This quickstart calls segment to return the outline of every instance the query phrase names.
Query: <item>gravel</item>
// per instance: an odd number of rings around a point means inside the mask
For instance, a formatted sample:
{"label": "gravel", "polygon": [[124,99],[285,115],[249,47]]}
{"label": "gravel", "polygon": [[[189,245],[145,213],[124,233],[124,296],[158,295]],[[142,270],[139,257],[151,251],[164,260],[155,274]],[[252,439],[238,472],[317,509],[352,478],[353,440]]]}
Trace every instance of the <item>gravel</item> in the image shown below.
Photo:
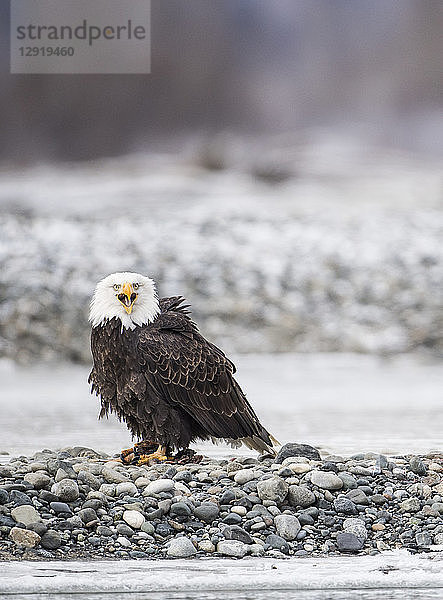
{"label": "gravel", "polygon": [[[274,558],[333,555],[343,553],[376,554],[388,549],[405,548],[413,553],[430,552],[443,546],[443,454],[435,452],[425,456],[394,456],[382,459],[375,453],[361,453],[352,457],[328,456],[318,459],[289,455],[280,463],[269,457],[205,458],[198,464],[177,465],[127,466],[98,453],[80,456],[77,449],[66,448],[61,452],[46,450],[29,457],[12,458],[0,471],[0,560],[86,558],[145,559],[162,557],[179,558],[214,556],[241,558],[245,556],[268,556]],[[66,475],[56,483],[61,468]],[[45,477],[27,477],[35,473]]]}

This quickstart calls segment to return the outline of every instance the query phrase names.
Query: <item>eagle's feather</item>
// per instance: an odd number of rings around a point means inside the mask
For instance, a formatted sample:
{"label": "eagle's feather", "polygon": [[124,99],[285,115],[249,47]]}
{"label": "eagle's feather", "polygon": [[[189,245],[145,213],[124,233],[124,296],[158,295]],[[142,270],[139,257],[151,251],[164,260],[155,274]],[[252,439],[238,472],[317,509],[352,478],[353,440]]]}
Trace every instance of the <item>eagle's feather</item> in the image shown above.
{"label": "eagle's feather", "polygon": [[152,322],[130,329],[123,329],[118,318],[107,319],[92,329],[91,344],[94,365],[89,378],[93,391],[100,395],[102,404],[101,417],[113,412],[126,423],[134,436],[177,449],[187,448],[189,443],[197,439],[222,438],[228,440],[240,440],[259,451],[272,451],[272,439],[260,422],[234,377],[235,367],[222,351],[203,337],[189,315],[188,307],[182,297],[172,297],[159,300],[160,312]]}

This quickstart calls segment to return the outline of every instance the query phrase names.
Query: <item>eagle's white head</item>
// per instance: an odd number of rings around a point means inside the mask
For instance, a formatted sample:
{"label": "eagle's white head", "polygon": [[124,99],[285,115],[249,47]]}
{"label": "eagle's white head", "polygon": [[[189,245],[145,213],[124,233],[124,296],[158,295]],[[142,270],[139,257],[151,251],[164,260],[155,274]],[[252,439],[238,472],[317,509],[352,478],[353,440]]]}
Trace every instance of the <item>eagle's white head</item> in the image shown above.
{"label": "eagle's white head", "polygon": [[120,319],[123,329],[133,329],[138,325],[146,324],[153,321],[160,312],[159,303],[154,281],[147,277],[137,273],[125,272],[121,272],[108,275],[98,283],[94,292],[90,306],[89,320],[94,328],[107,320],[115,318]]}

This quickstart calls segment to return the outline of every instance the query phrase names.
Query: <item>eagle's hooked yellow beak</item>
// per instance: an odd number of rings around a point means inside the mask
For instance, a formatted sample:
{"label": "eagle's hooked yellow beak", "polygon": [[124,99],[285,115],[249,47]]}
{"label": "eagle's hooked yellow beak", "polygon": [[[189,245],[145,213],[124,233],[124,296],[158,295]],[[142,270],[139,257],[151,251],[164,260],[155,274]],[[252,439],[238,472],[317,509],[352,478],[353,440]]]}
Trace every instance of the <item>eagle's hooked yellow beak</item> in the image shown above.
{"label": "eagle's hooked yellow beak", "polygon": [[123,306],[127,314],[131,314],[133,309],[133,305],[137,297],[137,295],[133,290],[132,284],[125,282],[122,286],[122,293],[118,294],[118,299]]}

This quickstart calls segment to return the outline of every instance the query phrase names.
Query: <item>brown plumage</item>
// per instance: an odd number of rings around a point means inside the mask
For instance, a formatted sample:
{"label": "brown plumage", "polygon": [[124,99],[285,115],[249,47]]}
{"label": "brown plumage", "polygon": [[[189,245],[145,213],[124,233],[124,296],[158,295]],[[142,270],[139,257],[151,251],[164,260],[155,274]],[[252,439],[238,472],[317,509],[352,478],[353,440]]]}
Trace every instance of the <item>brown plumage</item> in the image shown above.
{"label": "brown plumage", "polygon": [[154,442],[170,449],[186,449],[192,441],[219,438],[230,441],[239,441],[260,452],[272,452],[273,439],[260,422],[234,377],[235,367],[222,351],[200,334],[196,325],[190,318],[183,297],[172,297],[159,300],[160,312],[152,322],[124,330],[118,318],[107,319],[92,329],[91,344],[94,365],[89,378],[93,392],[101,396],[101,417],[113,413],[127,424],[134,437]]}

